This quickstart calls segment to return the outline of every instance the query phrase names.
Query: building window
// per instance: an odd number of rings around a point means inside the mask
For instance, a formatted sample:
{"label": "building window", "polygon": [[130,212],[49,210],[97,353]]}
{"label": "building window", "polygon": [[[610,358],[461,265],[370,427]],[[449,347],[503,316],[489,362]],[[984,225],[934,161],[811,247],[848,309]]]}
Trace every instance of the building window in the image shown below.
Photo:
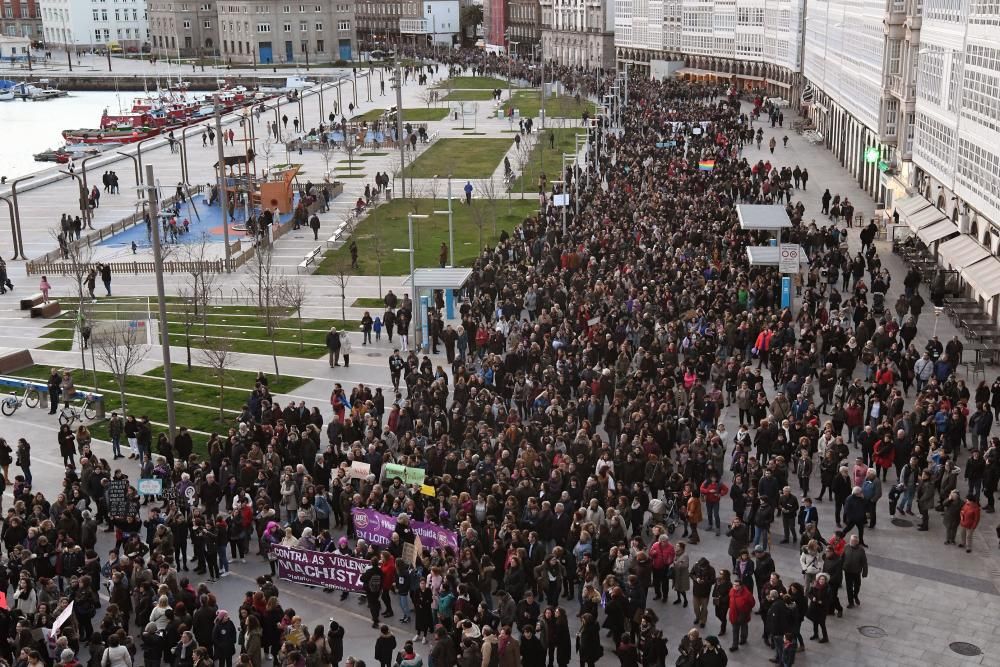
{"label": "building window", "polygon": [[191,29],[192,25],[190,20],[183,20],[183,28],[186,29]]}
{"label": "building window", "polygon": [[291,6],[289,5],[285,5],[282,9],[282,13],[287,14],[291,13]]}
{"label": "building window", "polygon": [[322,13],[322,5],[315,5],[314,8],[314,12],[317,13]]}
{"label": "building window", "polygon": [[257,23],[257,33],[271,33],[271,25],[268,23]]}
{"label": "building window", "polygon": [[339,22],[338,23],[338,30],[341,31],[348,31],[351,29],[349,21],[341,21]]}
{"label": "building window", "polygon": [[[94,22],[99,20],[99,10],[95,9],[91,11]],[[7,7],[5,11],[8,12],[7,18],[12,18],[12,8]]]}
{"label": "building window", "polygon": [[203,20],[203,28],[206,29],[211,29],[212,25],[212,24],[211,20],[205,19],[207,20]]}
{"label": "building window", "polygon": [[292,24],[287,22],[283,24],[283,32],[288,33],[292,31]]}
{"label": "building window", "polygon": [[99,42],[101,39],[101,32],[99,29],[95,29],[94,33],[94,37],[95,41]]}
{"label": "building window", "polygon": [[319,53],[324,53],[325,51],[325,45],[324,40],[321,39],[316,41],[316,52]]}

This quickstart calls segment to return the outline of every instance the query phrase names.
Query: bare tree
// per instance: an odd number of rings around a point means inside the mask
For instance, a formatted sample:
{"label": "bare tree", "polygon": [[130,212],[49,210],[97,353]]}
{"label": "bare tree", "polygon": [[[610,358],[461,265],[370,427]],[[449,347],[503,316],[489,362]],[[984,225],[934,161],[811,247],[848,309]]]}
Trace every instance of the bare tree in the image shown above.
{"label": "bare tree", "polygon": [[335,148],[328,142],[324,144],[320,150],[320,154],[325,166],[324,179],[328,181],[336,177],[331,169],[331,165],[336,155]]}
{"label": "bare tree", "polygon": [[282,286],[285,279],[283,273],[273,265],[273,247],[262,241],[255,245],[254,254],[250,262],[250,280],[254,281],[248,286],[252,291],[256,285],[259,313],[265,324],[265,329],[269,339],[275,371],[275,375],[280,376],[276,348],[276,336],[283,312],[281,304]]}
{"label": "bare tree", "polygon": [[346,320],[346,289],[353,274],[350,257],[349,253],[339,252],[333,255],[333,260],[331,266],[330,280],[340,289],[340,294],[342,310],[342,320]]}
{"label": "bare tree", "polygon": [[182,286],[178,290],[178,296],[180,300],[180,308],[179,313],[181,317],[184,329],[186,353],[186,361],[187,369],[190,371],[192,367],[191,340],[191,330],[197,318],[195,302],[190,290]]}
{"label": "bare tree", "polygon": [[83,341],[83,329],[86,324],[85,309],[84,284],[91,270],[97,270],[92,263],[93,255],[91,247],[87,244],[61,237],[58,233],[52,231],[52,235],[56,238],[63,250],[64,263],[66,267],[64,274],[68,276],[74,281],[77,298],[76,332],[80,339],[81,369],[85,371],[87,367]]}
{"label": "bare tree", "polygon": [[356,136],[346,133],[344,142],[343,143],[343,149],[348,158],[348,167],[349,173],[353,173],[353,159],[363,148],[363,143],[359,143]]}
{"label": "bare tree", "polygon": [[219,398],[219,415],[218,420],[220,424],[225,422],[224,397],[228,370],[235,362],[238,355],[232,351],[232,341],[227,337],[216,337],[205,340],[204,347],[200,353],[200,360],[210,367],[218,382]]}
{"label": "bare tree", "polygon": [[523,196],[525,185],[525,173],[531,162],[532,154],[535,143],[532,135],[527,135],[517,147],[515,151],[515,163],[519,173],[520,187],[521,196]]}
{"label": "bare tree", "polygon": [[198,242],[184,245],[185,262],[188,262],[188,273],[187,284],[189,288],[189,294],[196,319],[200,315],[203,331],[203,337],[207,337],[207,317],[214,287],[219,275],[209,269],[212,259],[209,247],[211,240],[207,233],[203,233]]}
{"label": "bare tree", "polygon": [[383,295],[382,288],[382,260],[387,250],[385,243],[380,234],[380,227],[378,221],[378,205],[371,208],[370,221],[373,230],[370,248],[375,258],[378,275],[378,282],[379,296],[381,299]]}
{"label": "bare tree", "polygon": [[281,285],[283,292],[281,295],[281,300],[284,305],[296,314],[297,319],[299,350],[303,351],[303,334],[302,311],[307,295],[307,291],[304,284],[300,280],[285,279]]}
{"label": "bare tree", "polygon": [[483,247],[483,240],[484,228],[489,219],[489,212],[486,200],[476,198],[472,202],[470,208],[470,214],[473,222],[479,230],[479,250],[482,251]]}
{"label": "bare tree", "polygon": [[270,172],[271,161],[275,153],[275,143],[269,132],[265,139],[260,144],[260,151],[257,153],[264,158],[265,164],[265,174]]}
{"label": "bare tree", "polygon": [[420,89],[417,95],[418,99],[425,104],[427,108],[430,108],[434,102],[436,102],[438,95],[438,91],[428,86]]}
{"label": "bare tree", "polygon": [[493,235],[497,237],[497,208],[499,196],[495,182],[492,178],[481,180],[476,189],[478,190],[477,198],[485,201],[493,227]]}
{"label": "bare tree", "polygon": [[114,378],[118,389],[123,414],[127,414],[126,388],[127,380],[148,354],[150,347],[145,340],[145,334],[141,334],[138,326],[132,327],[128,322],[120,321],[100,322],[92,333],[91,342],[93,354],[106,366]]}

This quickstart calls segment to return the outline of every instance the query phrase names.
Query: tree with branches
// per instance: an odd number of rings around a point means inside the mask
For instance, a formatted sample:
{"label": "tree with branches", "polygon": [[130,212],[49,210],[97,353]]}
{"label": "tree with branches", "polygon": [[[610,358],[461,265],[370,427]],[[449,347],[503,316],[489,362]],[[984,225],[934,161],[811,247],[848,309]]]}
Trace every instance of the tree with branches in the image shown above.
{"label": "tree with branches", "polygon": [[474,224],[477,228],[479,233],[479,249],[481,253],[484,246],[483,239],[484,229],[489,220],[489,214],[488,203],[482,199],[477,198],[472,201],[470,208],[470,215]]}
{"label": "tree with branches", "polygon": [[519,173],[520,186],[520,190],[522,197],[524,194],[525,182],[525,173],[531,161],[533,148],[535,144],[534,135],[526,135],[525,139],[521,141],[515,150],[515,161],[516,167]]}
{"label": "tree with branches", "polygon": [[184,329],[186,353],[186,364],[189,371],[192,369],[191,334],[191,330],[197,318],[193,297],[190,290],[183,286],[178,289],[178,297],[180,301],[179,307],[179,312]]}
{"label": "tree with branches", "polygon": [[283,292],[280,299],[285,306],[295,313],[297,318],[299,351],[303,351],[303,332],[302,309],[305,303],[307,292],[305,285],[300,280],[285,279],[282,284]]}
{"label": "tree with branches", "polygon": [[427,108],[430,108],[438,100],[438,91],[430,86],[425,86],[419,90],[417,96],[420,101],[424,103]]}
{"label": "tree with branches", "polygon": [[340,291],[342,314],[341,319],[346,320],[346,289],[353,274],[350,257],[348,253],[340,252],[333,255],[333,260],[331,266],[330,278],[334,285],[338,287]]}
{"label": "tree with branches", "polygon": [[87,367],[83,341],[83,330],[87,323],[87,319],[84,312],[85,308],[84,285],[89,272],[97,267],[92,264],[93,256],[91,247],[87,244],[65,238],[55,232],[51,232],[63,249],[63,256],[67,269],[65,273],[74,281],[77,298],[76,335],[80,337],[81,369],[85,371]]}
{"label": "tree with branches", "polygon": [[232,341],[227,337],[214,337],[205,341],[204,346],[200,353],[200,360],[212,369],[212,373],[218,382],[219,400],[218,406],[219,412],[218,420],[221,425],[225,423],[224,399],[228,370],[235,362],[238,356],[232,349]]}
{"label": "tree with branches", "polygon": [[492,178],[481,180],[476,188],[478,192],[477,198],[485,202],[490,219],[492,223],[494,237],[497,237],[497,210],[499,195],[495,182]]}
{"label": "tree with branches", "polygon": [[145,333],[141,333],[138,326],[131,326],[129,322],[122,321],[102,322],[91,339],[92,350],[97,359],[106,367],[113,376],[117,386],[123,414],[127,414],[126,387],[128,377],[133,374],[150,350],[150,346],[146,344]]}
{"label": "tree with branches", "polygon": [[211,239],[207,233],[202,233],[198,242],[184,245],[185,260],[188,264],[187,280],[188,294],[192,305],[194,318],[200,317],[202,323],[203,337],[207,337],[207,316],[218,275],[209,268],[212,258],[209,246]]}
{"label": "tree with branches", "polygon": [[334,146],[328,142],[323,144],[319,152],[325,166],[324,177],[325,181],[332,181],[335,177],[335,173],[331,168],[336,154]]}
{"label": "tree with branches", "polygon": [[284,291],[283,286],[285,278],[282,272],[274,266],[273,257],[273,247],[261,241],[254,246],[254,253],[249,263],[250,267],[250,280],[254,282],[248,287],[252,290],[256,284],[259,314],[265,325],[265,329],[269,339],[275,374],[280,377],[280,373],[276,349],[276,336],[284,310],[281,303],[281,297]]}

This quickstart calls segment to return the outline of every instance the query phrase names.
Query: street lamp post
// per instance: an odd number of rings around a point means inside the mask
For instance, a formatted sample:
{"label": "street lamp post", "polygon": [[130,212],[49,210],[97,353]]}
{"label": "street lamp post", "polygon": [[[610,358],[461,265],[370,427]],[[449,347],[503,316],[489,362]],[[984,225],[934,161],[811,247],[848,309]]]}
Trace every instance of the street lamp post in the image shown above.
{"label": "street lamp post", "polygon": [[227,210],[228,204],[226,188],[224,144],[222,140],[221,111],[221,101],[217,93],[213,98],[216,130],[219,139],[218,146],[218,170],[219,188],[222,216],[221,223],[223,228],[225,265],[227,273],[231,271],[230,261],[229,228],[227,218]]}
{"label": "street lamp post", "polygon": [[451,188],[451,177],[449,174],[448,181],[448,189],[447,193],[448,201],[448,210],[434,210],[433,215],[447,215],[449,227],[449,265],[455,267],[454,250],[454,235],[453,214]]}
{"label": "street lamp post", "polygon": [[170,354],[170,346],[163,271],[163,260],[159,234],[157,190],[152,165],[146,165],[147,197],[151,219],[152,248],[156,273],[156,284],[159,313],[159,325],[167,407],[168,429],[171,442],[175,439],[176,419],[172,378],[172,368]]}
{"label": "street lamp post", "polygon": [[17,259],[19,253],[21,259],[27,259],[23,246],[23,236],[19,212],[19,208],[17,194],[17,185],[24,181],[34,178],[33,174],[15,179],[11,184],[11,192],[10,197],[13,203],[14,219],[16,227],[16,233],[15,254],[13,259]]}
{"label": "street lamp post", "polygon": [[129,159],[132,163],[134,168],[136,185],[137,187],[142,185],[142,180],[139,169],[137,157],[120,151],[116,152],[122,156]]}
{"label": "street lamp post", "polygon": [[[82,185],[84,192],[89,194],[89,186],[87,178],[87,170],[86,163],[90,160],[100,156],[99,155],[92,155],[85,158],[81,161],[81,167]],[[92,224],[93,214],[87,206],[87,211],[86,220],[88,229],[94,230]]]}
{"label": "street lamp post", "polygon": [[414,336],[414,350],[419,349],[420,345],[420,334],[422,331],[422,327],[420,323],[420,309],[418,299],[418,292],[415,282],[415,252],[413,223],[414,219],[427,219],[430,215],[407,213],[408,225],[409,248],[393,248],[394,252],[405,252],[409,253],[410,265],[410,283],[412,308],[415,314],[413,318]]}
{"label": "street lamp post", "polygon": [[60,170],[60,172],[73,178],[78,183],[79,199],[79,204],[85,227],[88,219],[89,209],[86,190],[80,175],[69,171]]}
{"label": "street lamp post", "polygon": [[8,206],[11,225],[12,237],[12,245],[16,254],[10,259],[14,260],[18,259],[18,247],[17,243],[18,239],[17,230],[15,223],[15,215],[12,201],[6,196],[0,194],[0,201],[4,201]]}

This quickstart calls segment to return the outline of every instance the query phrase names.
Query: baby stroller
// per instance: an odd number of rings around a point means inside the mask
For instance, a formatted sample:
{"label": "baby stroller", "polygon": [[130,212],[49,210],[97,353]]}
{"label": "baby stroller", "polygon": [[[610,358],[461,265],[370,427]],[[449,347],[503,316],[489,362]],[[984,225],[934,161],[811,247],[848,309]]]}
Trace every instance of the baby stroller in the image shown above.
{"label": "baby stroller", "polygon": [[885,306],[885,294],[881,292],[876,292],[872,294],[873,301],[871,311],[876,317],[880,317],[884,315],[886,309]]}
{"label": "baby stroller", "polygon": [[664,526],[669,534],[673,534],[676,528],[678,518],[676,500],[672,494],[667,494],[666,500],[662,500],[658,498],[654,498],[650,500],[649,505],[650,518],[646,526],[646,533],[649,535],[653,526],[658,525]]}

